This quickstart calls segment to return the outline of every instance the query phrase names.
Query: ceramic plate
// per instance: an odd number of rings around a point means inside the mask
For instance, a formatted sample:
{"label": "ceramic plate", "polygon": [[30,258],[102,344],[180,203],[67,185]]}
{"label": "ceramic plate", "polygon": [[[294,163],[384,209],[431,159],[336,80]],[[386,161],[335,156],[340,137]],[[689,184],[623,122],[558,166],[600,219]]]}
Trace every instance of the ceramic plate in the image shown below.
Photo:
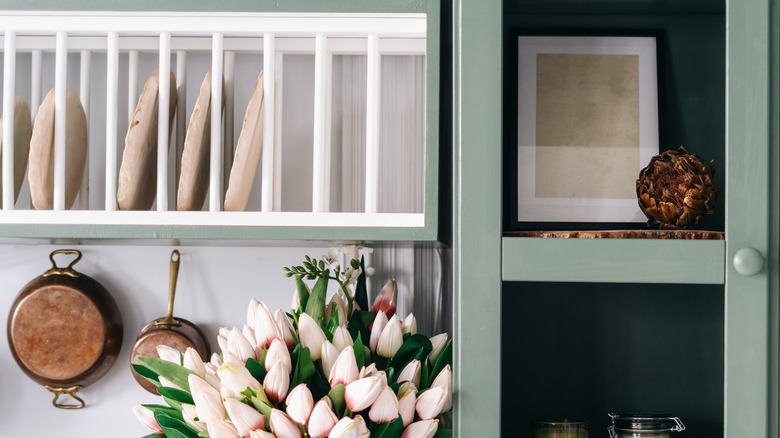
{"label": "ceramic plate", "polygon": [[181,168],[177,199],[177,210],[184,211],[198,211],[202,209],[209,186],[209,168],[211,125],[211,70],[209,70],[202,83],[199,94],[189,121],[181,161]]}
{"label": "ceramic plate", "polygon": [[[32,131],[31,114],[28,103],[21,96],[16,96],[14,104],[14,191],[14,204],[18,198],[27,166]],[[0,116],[0,159],[2,156],[2,138],[3,128],[2,123],[4,117]],[[0,166],[0,190],[2,187],[2,166]]]}

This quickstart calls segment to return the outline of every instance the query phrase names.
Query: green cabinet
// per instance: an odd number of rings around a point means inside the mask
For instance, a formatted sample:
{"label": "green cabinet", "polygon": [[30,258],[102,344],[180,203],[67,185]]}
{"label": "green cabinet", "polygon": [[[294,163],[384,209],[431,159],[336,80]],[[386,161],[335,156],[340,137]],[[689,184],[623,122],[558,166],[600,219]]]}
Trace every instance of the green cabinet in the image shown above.
{"label": "green cabinet", "polygon": [[[581,416],[591,421],[591,436],[605,436],[609,410],[669,410],[689,425],[681,437],[778,437],[778,259],[780,203],[778,122],[780,5],[776,0],[651,2],[498,0],[474,2],[462,0],[453,5],[454,83],[454,206],[455,336],[462,340],[456,358],[460,405],[456,417],[464,436],[528,436],[528,421],[538,415]],[[516,98],[507,92],[507,32],[516,28],[573,29],[663,29],[665,36],[665,102],[661,116],[666,125],[666,150],[684,144],[704,158],[717,160],[720,197],[716,214],[705,221],[704,228],[725,233],[725,241],[664,241],[609,239],[554,239],[502,237],[503,193],[511,183],[502,160],[508,124],[517,122],[507,117],[504,104],[512,105]],[[738,273],[734,259],[736,255],[758,255],[763,264],[753,276]],[[750,265],[742,262],[741,271],[751,275]]]}

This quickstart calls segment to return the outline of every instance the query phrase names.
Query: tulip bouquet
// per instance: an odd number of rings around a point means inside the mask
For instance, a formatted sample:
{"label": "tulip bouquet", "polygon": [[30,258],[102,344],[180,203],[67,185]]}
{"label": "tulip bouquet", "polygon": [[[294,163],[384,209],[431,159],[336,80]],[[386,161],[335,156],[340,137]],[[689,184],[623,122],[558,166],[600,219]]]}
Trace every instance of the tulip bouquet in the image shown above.
{"label": "tulip bouquet", "polygon": [[[449,414],[452,404],[452,341],[442,334],[429,338],[417,333],[415,316],[410,314],[402,320],[395,314],[396,284],[392,279],[382,288],[369,308],[364,257],[359,259],[357,246],[340,249],[349,261],[344,269],[338,264],[339,250],[332,250],[320,260],[306,257],[301,266],[285,267],[286,275],[296,281],[296,291],[292,311],[271,311],[264,303],[253,300],[249,304],[246,324],[241,328],[221,329],[218,339],[222,354],[216,353],[205,363],[192,348],[182,353],[166,346],[158,349],[159,358],[143,357],[132,368],[156,385],[165,405],[137,405],[132,409],[141,422],[154,432],[145,438],[163,435],[174,438],[208,437],[213,438],[359,438],[446,438],[451,436]],[[328,285],[333,281],[339,286],[327,301]],[[304,280],[315,280],[311,290]]]}

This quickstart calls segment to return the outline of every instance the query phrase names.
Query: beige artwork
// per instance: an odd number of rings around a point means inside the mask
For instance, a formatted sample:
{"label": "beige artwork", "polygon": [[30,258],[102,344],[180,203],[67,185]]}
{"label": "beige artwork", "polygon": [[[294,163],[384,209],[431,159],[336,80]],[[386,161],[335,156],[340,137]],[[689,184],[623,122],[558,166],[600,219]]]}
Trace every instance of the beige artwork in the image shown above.
{"label": "beige artwork", "polygon": [[639,79],[637,55],[551,54],[537,54],[536,124],[536,175],[535,192],[537,198],[614,198],[631,199],[636,197],[635,183],[639,169]]}

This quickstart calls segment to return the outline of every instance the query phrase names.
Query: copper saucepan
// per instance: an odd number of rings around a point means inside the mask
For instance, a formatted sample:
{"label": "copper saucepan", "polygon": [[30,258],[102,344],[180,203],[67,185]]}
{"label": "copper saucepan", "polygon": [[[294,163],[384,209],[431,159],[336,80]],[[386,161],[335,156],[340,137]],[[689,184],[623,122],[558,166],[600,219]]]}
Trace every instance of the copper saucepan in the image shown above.
{"label": "copper saucepan", "polygon": [[[179,250],[173,250],[170,260],[170,277],[167,316],[157,319],[147,324],[141,331],[131,353],[131,363],[137,363],[136,358],[143,356],[150,357],[159,357],[157,350],[157,345],[165,345],[183,352],[189,347],[194,348],[200,355],[203,360],[207,360],[211,354],[209,342],[201,329],[191,322],[181,318],[174,319],[173,314],[176,287],[179,269],[180,255]],[[150,392],[157,394],[156,386],[133,370],[134,378],[146,389]]]}
{"label": "copper saucepan", "polygon": [[[88,276],[72,269],[82,256],[80,250],[55,250],[49,255],[53,267],[28,283],[18,294],[11,308],[7,325],[7,336],[11,352],[18,365],[28,376],[55,394],[53,406],[65,409],[75,409],[85,407],[85,402],[75,393],[102,377],[114,363],[121,348],[123,332],[121,315],[115,301],[102,285]],[[58,254],[74,254],[78,256],[65,268],[59,268],[53,257]],[[58,400],[62,394],[69,394],[77,404],[62,404]]]}

